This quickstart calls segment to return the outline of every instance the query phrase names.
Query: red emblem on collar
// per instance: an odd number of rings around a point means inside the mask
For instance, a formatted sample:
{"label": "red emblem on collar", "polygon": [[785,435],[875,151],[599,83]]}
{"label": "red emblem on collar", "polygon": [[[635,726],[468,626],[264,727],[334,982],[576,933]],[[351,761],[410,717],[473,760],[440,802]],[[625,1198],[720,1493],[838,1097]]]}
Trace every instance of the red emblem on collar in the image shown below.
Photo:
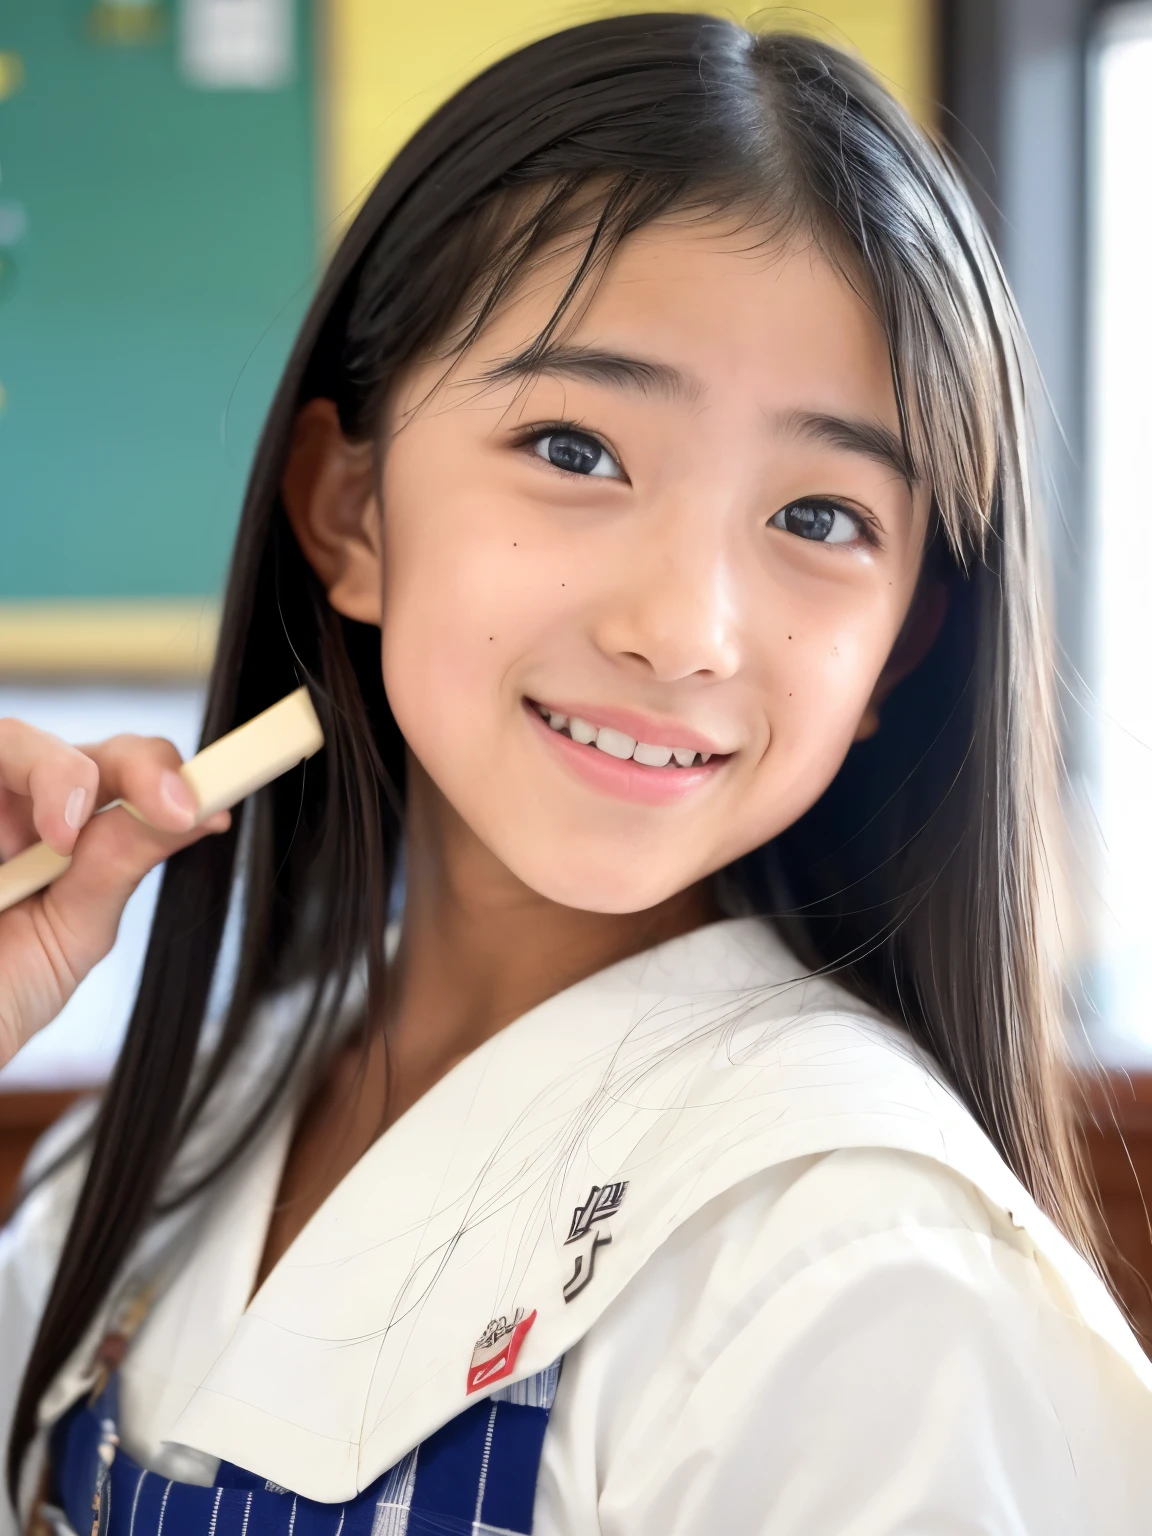
{"label": "red emblem on collar", "polygon": [[467,1375],[466,1394],[477,1392],[512,1374],[521,1346],[537,1315],[536,1309],[526,1316],[522,1308],[516,1308],[511,1318],[501,1316],[490,1322],[477,1342]]}

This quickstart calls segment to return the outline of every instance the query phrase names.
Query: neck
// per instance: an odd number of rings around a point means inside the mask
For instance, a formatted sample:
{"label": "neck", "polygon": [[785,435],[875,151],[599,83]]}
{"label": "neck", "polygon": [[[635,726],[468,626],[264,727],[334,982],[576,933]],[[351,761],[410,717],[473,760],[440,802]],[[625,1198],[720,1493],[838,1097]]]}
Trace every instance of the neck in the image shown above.
{"label": "neck", "polygon": [[465,826],[415,762],[410,759],[406,819],[406,901],[400,948],[390,972],[385,1029],[372,1032],[366,1051],[356,1041],[338,1055],[298,1123],[269,1229],[258,1281],[263,1279],[310,1216],[388,1124],[404,1112],[460,1060],[511,1021],[564,988],[618,960],[693,929],[721,915],[705,881],[642,913],[604,914],[570,909],[546,900],[517,880]]}
{"label": "neck", "polygon": [[452,1065],[521,1014],[579,980],[637,952],[683,934],[721,916],[708,882],[703,881],[644,911],[619,915],[576,910],[546,899],[517,879],[465,825],[415,761],[410,758],[406,816],[406,893],[402,936],[391,975],[388,1037],[394,1077],[389,1099],[392,1116],[401,1111]]}

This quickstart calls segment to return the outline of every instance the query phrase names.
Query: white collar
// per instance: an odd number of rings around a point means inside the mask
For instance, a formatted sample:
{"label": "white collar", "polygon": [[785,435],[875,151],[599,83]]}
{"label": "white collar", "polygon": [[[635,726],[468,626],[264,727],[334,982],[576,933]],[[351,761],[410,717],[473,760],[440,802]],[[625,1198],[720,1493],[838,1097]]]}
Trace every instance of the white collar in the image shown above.
{"label": "white collar", "polygon": [[[172,1440],[235,1463],[311,1498],[332,1502],[349,1498],[487,1390],[540,1371],[577,1341],[671,1232],[709,1201],[762,1169],[799,1157],[847,1147],[880,1146],[914,1151],[956,1169],[1025,1229],[1077,1313],[1152,1386],[1152,1372],[1101,1283],[1037,1208],[969,1116],[902,1036],[829,981],[807,976],[762,919],[721,922],[611,967],[533,1009],[459,1063],[377,1141],[311,1219],[263,1285],[173,1429]],[[501,1334],[477,1356],[484,1384],[474,1397],[465,1390],[478,1339],[494,1318],[514,1323],[519,1308],[531,1327]],[[522,1335],[514,1371],[502,1380],[487,1362]]]}

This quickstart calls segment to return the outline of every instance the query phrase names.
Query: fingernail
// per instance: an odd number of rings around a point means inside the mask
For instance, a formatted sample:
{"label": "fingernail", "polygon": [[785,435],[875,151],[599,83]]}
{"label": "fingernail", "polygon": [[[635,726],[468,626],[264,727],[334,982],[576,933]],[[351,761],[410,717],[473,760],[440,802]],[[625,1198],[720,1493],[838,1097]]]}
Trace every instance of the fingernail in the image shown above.
{"label": "fingernail", "polygon": [[183,820],[189,820],[195,815],[197,808],[195,797],[189,787],[177,772],[167,771],[161,775],[160,786],[161,797]]}
{"label": "fingernail", "polygon": [[82,787],[77,786],[68,796],[64,811],[64,819],[68,827],[73,830],[77,830],[83,823],[87,801],[87,791]]}

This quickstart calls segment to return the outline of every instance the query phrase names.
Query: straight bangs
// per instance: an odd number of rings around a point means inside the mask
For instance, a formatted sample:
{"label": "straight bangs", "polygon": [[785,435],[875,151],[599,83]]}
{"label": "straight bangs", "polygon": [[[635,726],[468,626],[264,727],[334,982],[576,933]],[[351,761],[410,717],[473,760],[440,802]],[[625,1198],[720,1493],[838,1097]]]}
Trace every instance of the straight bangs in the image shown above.
{"label": "straight bangs", "polygon": [[[960,565],[982,556],[991,527],[996,484],[1025,478],[1021,361],[1005,338],[1020,336],[1020,324],[992,246],[948,157],[921,133],[864,69],[838,54],[833,73],[821,51],[788,36],[750,37],[740,73],[741,111],[706,125],[715,143],[696,150],[696,173],[653,166],[548,175],[547,156],[492,191],[440,233],[435,249],[413,252],[410,259],[431,274],[442,307],[413,356],[397,357],[391,302],[398,258],[382,238],[365,263],[333,386],[345,432],[364,440],[378,437],[399,367],[424,353],[453,364],[545,261],[569,260],[570,280],[551,317],[517,364],[543,359],[568,318],[579,314],[622,240],[660,218],[734,225],[770,247],[810,239],[872,308],[887,335],[910,475],[931,484],[938,525]],[[405,334],[411,344],[421,326],[413,316]],[[855,75],[856,99],[845,90],[844,75]]]}

